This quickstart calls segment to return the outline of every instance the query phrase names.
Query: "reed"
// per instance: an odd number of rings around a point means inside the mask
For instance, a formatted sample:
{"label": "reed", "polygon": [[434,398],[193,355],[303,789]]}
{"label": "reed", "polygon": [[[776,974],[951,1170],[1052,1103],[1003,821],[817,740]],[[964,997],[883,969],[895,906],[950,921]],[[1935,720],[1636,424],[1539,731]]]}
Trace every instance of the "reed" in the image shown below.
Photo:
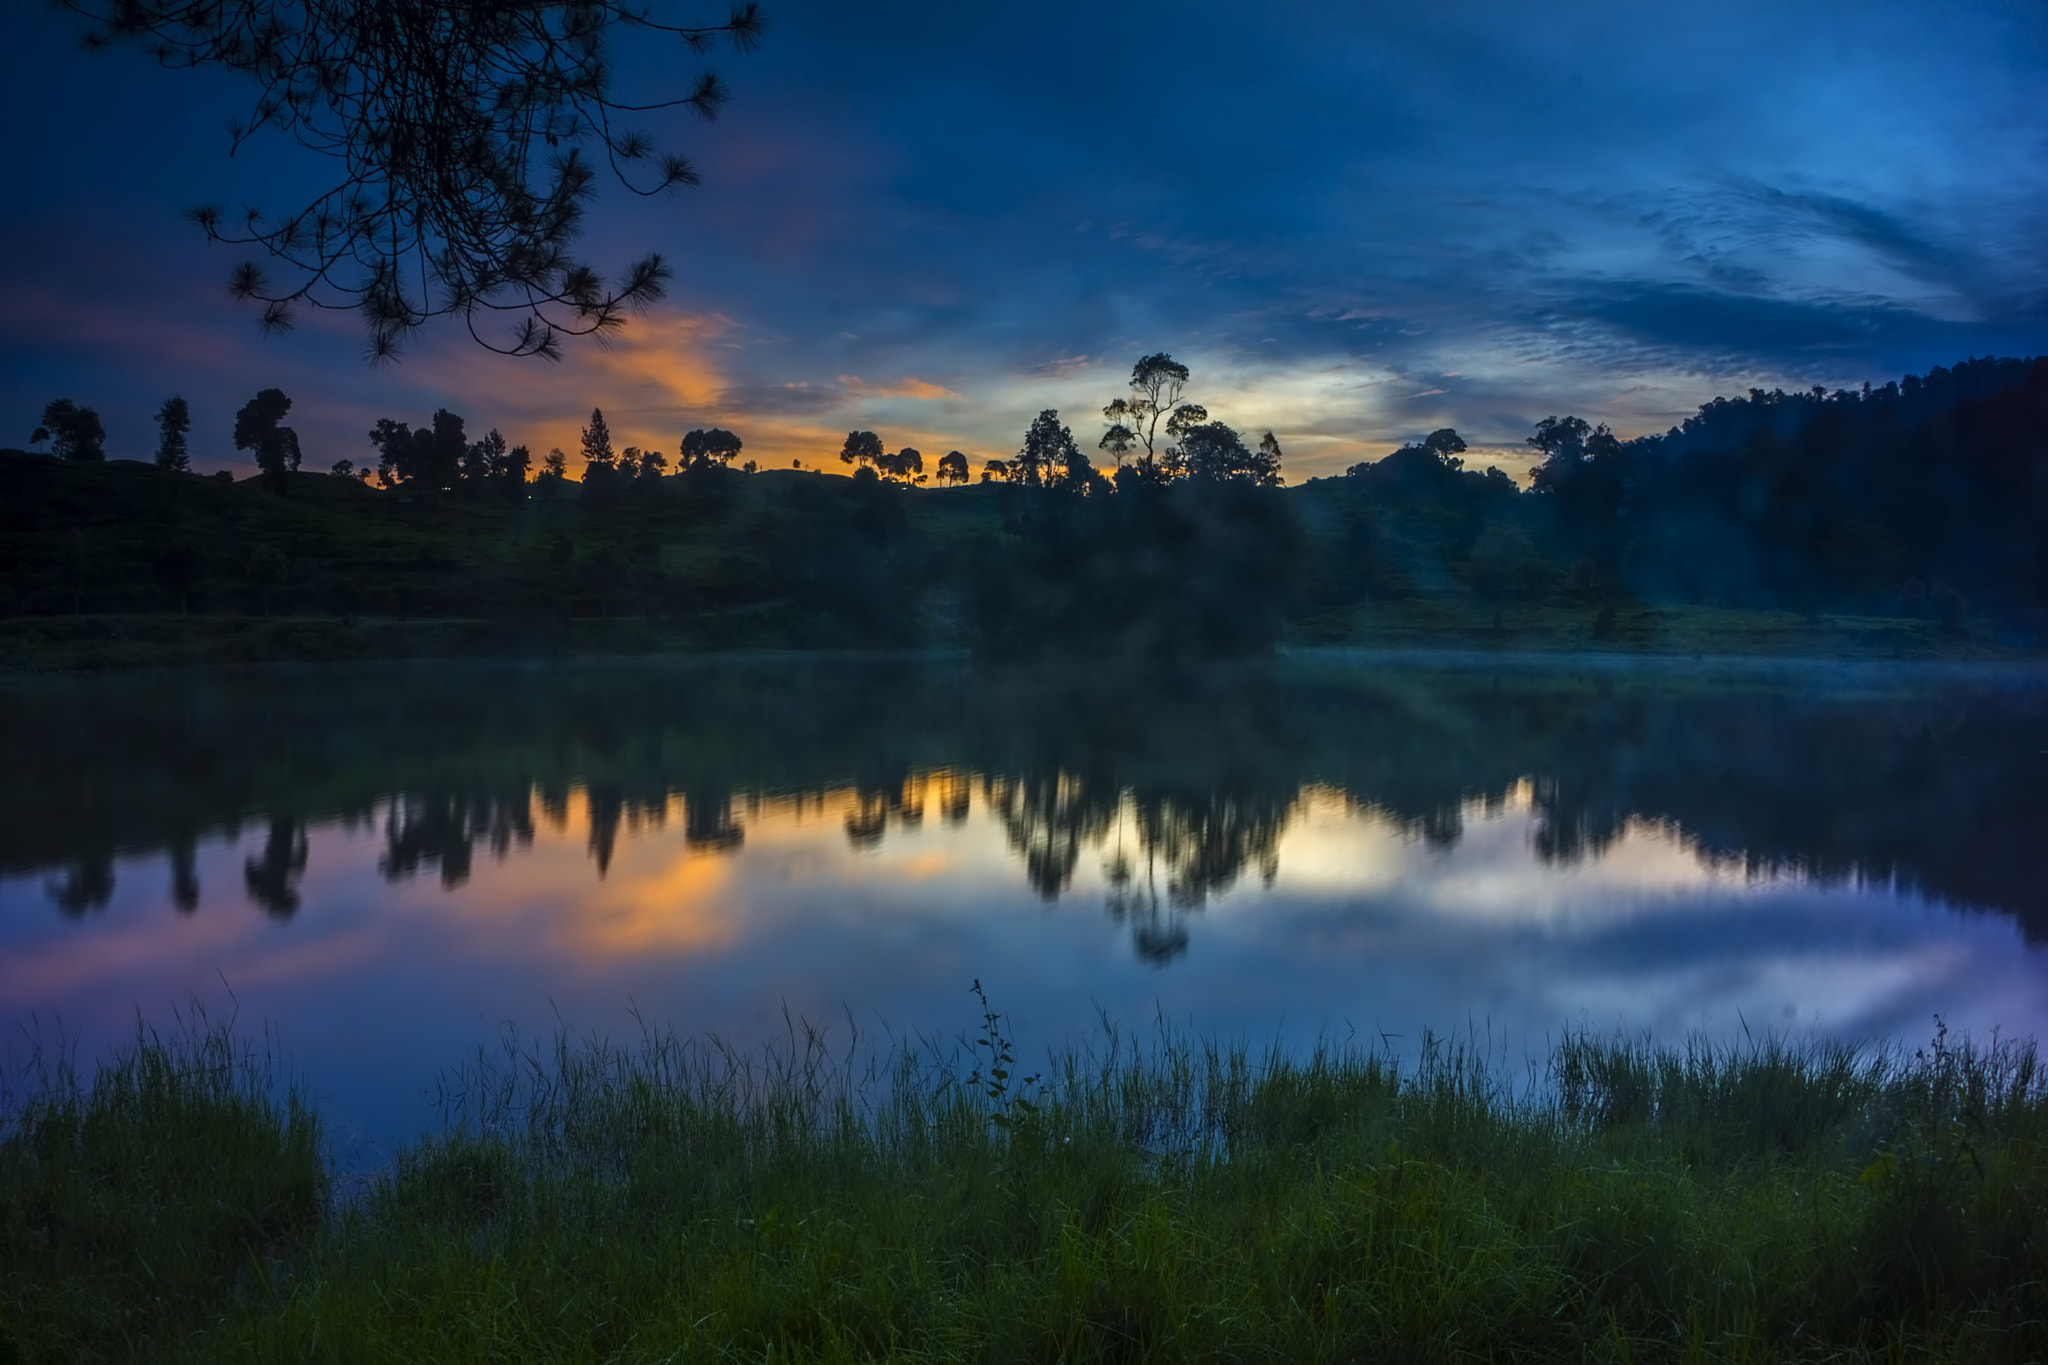
{"label": "reed", "polygon": [[448,1078],[442,1126],[344,1197],[318,1156],[316,1123],[267,1060],[218,1029],[175,1041],[148,1035],[89,1078],[48,1068],[10,1103],[0,1146],[0,1359],[519,1360],[2030,1360],[2048,1354],[2048,1089],[2031,1044],[1935,1039],[1916,1053],[1763,1040],[1732,1047],[1567,1035],[1533,1067],[1512,1067],[1477,1040],[1428,1038],[1409,1056],[1342,1045],[1256,1051],[1159,1028],[1139,1039],[1114,1029],[1029,1067],[992,1010],[975,1038],[878,1049],[793,1022],[781,1044],[749,1052],[648,1027],[635,1041],[509,1038]]}

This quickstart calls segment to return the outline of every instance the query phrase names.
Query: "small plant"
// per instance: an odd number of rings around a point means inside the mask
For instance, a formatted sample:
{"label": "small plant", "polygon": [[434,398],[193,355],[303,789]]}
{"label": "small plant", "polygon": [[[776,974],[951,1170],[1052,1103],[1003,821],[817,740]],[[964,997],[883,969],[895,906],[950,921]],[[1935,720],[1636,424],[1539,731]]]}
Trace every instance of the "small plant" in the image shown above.
{"label": "small plant", "polygon": [[982,1031],[975,1041],[977,1052],[985,1051],[988,1055],[986,1072],[978,1065],[968,1079],[968,1085],[981,1091],[991,1104],[990,1121],[1014,1137],[1028,1125],[1035,1125],[1041,1117],[1041,1107],[1025,1092],[1040,1087],[1042,1076],[1036,1073],[1019,1078],[1013,1091],[1012,1082],[1016,1066],[1013,1040],[1003,1030],[1000,1015],[993,1009],[978,978],[972,982],[971,991],[979,998],[983,1011]]}

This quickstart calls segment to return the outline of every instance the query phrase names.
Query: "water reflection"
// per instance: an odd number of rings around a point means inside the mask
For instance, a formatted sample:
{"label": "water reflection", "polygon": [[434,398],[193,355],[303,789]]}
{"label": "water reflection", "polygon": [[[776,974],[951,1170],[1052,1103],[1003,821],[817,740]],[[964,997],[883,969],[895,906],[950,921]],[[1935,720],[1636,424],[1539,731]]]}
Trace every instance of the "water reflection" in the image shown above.
{"label": "water reflection", "polygon": [[[9,684],[0,736],[0,1006],[11,1021],[55,1010],[100,1041],[197,993],[231,991],[250,1021],[276,1022],[295,1057],[345,1112],[414,1125],[432,1078],[506,1021],[630,1030],[629,1005],[675,1027],[759,1036],[793,1014],[943,1031],[966,1023],[966,982],[987,980],[1035,1044],[1088,1028],[1098,1006],[1138,1026],[1154,1012],[1231,1036],[1474,1025],[1532,1038],[1575,1019],[1665,1032],[1765,1023],[1918,1040],[1937,1009],[1962,1027],[2036,1031],[2048,1016],[2048,869],[2048,711],[2034,679],[1657,673],[1371,668],[1312,658],[1262,672],[1151,679],[986,676],[962,668],[846,661],[510,670],[420,667]],[[657,715],[619,699],[672,698]]]}
{"label": "water reflection", "polygon": [[607,876],[623,839],[679,821],[689,850],[730,854],[747,846],[749,811],[765,800],[839,804],[848,847],[870,852],[932,820],[957,828],[978,801],[1001,829],[1023,882],[1048,903],[1068,894],[1085,859],[1100,873],[1102,902],[1149,961],[1175,958],[1203,904],[1247,880],[1272,884],[1286,833],[1312,788],[1384,817],[1429,849],[1456,849],[1469,810],[1496,811],[1527,782],[1535,857],[1564,867],[1603,857],[1633,822],[1664,826],[1708,863],[1823,883],[1881,880],[1960,906],[2011,914],[2034,940],[2048,933],[2048,871],[2036,842],[2047,812],[2043,694],[2026,678],[1933,683],[1863,674],[1701,680],[1676,671],[1649,674],[1378,670],[1323,664],[1170,680],[981,676],[957,667],[843,663],[677,668],[657,680],[688,700],[654,714],[617,704],[651,685],[645,669],[582,668],[500,674],[479,666],[18,684],[0,718],[0,748],[14,761],[0,789],[0,874],[41,876],[49,903],[66,916],[91,915],[115,896],[117,855],[157,852],[169,862],[170,904],[189,915],[203,900],[194,849],[256,823],[263,840],[242,866],[246,898],[268,916],[287,920],[302,907],[310,823],[378,821],[384,841],[377,868],[391,882],[430,872],[451,890],[468,882],[480,852],[500,860],[533,846],[537,822],[564,829],[573,792],[584,802],[594,875]]}

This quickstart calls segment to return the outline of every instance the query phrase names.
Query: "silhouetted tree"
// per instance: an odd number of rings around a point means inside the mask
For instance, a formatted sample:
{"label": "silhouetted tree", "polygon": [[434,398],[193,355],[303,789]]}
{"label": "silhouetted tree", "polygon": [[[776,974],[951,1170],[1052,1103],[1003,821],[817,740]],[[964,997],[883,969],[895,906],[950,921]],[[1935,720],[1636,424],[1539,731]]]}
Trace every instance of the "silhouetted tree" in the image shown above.
{"label": "silhouetted tree", "polygon": [[913,448],[907,447],[893,454],[885,453],[875,458],[876,470],[885,477],[904,482],[922,482],[924,464],[921,452]]}
{"label": "silhouetted tree", "polygon": [[188,472],[190,468],[187,439],[191,424],[187,400],[180,396],[173,396],[165,401],[155,418],[160,430],[160,438],[155,460],[158,467],[177,472]]}
{"label": "silhouetted tree", "polygon": [[957,485],[966,483],[970,478],[967,458],[964,453],[954,450],[941,457],[936,466],[935,476],[939,483]]}
{"label": "silhouetted tree", "polygon": [[1041,410],[1027,430],[1022,448],[1009,464],[1009,481],[1027,487],[1055,487],[1078,492],[1086,489],[1096,476],[1093,465],[1079,449],[1068,428],[1060,423],[1057,409]]}
{"label": "silhouetted tree", "polygon": [[443,408],[434,414],[431,427],[411,429],[404,422],[381,418],[368,437],[380,452],[379,480],[385,487],[399,487],[435,495],[452,489],[464,477],[466,465],[482,470],[481,456],[474,454],[466,436],[464,418]]}
{"label": "silhouetted tree", "polygon": [[460,474],[465,483],[481,486],[495,474],[501,471],[509,445],[498,429],[492,428],[484,437],[467,445],[460,459]]}
{"label": "silhouetted tree", "polygon": [[[373,359],[390,358],[427,320],[455,314],[478,343],[508,354],[558,357],[562,337],[612,333],[628,310],[659,298],[671,270],[658,254],[644,257],[612,287],[568,253],[595,191],[596,171],[578,145],[595,141],[622,184],[639,195],[697,183],[691,166],[619,120],[651,110],[684,107],[710,118],[725,99],[725,87],[709,72],[672,98],[620,97],[612,37],[622,24],[637,45],[652,30],[699,52],[721,34],[744,50],[757,42],[765,25],[752,0],[736,3],[722,24],[666,23],[638,0],[413,0],[396,6],[344,0],[65,0],[98,25],[92,40],[137,39],[166,67],[222,67],[248,76],[260,86],[249,117],[229,123],[233,148],[268,126],[290,135],[303,149],[337,159],[343,172],[313,202],[270,218],[252,209],[231,223],[210,206],[193,214],[210,239],[265,249],[288,276],[275,286],[253,261],[237,267],[230,280],[235,296],[261,304],[265,330],[288,327],[297,306],[353,309],[363,318]],[[505,343],[486,341],[478,326],[500,312],[519,319]]]}
{"label": "silhouetted tree", "polygon": [[711,462],[726,467],[740,452],[744,444],[739,436],[722,428],[694,429],[683,437],[679,448],[678,469],[697,467]]}
{"label": "silhouetted tree", "polygon": [[1132,396],[1115,398],[1102,410],[1109,422],[1099,446],[1112,454],[1120,469],[1125,458],[1142,445],[1144,453],[1138,460],[1146,476],[1156,474],[1164,457],[1156,444],[1161,424],[1165,422],[1169,443],[1178,430],[1207,421],[1207,410],[1196,404],[1181,401],[1190,376],[1189,369],[1164,352],[1144,356],[1135,364],[1129,383]]}
{"label": "silhouetted tree", "polygon": [[1277,487],[1281,484],[1279,444],[1271,432],[1267,432],[1258,451],[1248,450],[1236,430],[1220,422],[1208,422],[1191,427],[1181,436],[1181,451],[1191,478],[1242,483],[1263,487]]}
{"label": "silhouetted tree", "polygon": [[850,431],[839,455],[841,462],[871,468],[884,454],[884,448],[880,439],[874,432],[862,430]]}
{"label": "silhouetted tree", "polygon": [[615,471],[614,454],[610,432],[601,410],[594,407],[589,424],[581,431],[581,451],[586,462],[581,481],[595,491],[605,487]]}
{"label": "silhouetted tree", "polygon": [[104,429],[95,410],[75,403],[68,398],[54,400],[46,406],[42,416],[42,426],[52,444],[52,453],[61,459],[84,462],[104,460]]}
{"label": "silhouetted tree", "polygon": [[284,476],[300,467],[301,453],[298,438],[292,429],[280,425],[292,406],[292,400],[279,389],[270,388],[261,391],[237,412],[234,430],[234,443],[237,450],[251,450],[260,469],[271,477],[274,486],[282,492]]}

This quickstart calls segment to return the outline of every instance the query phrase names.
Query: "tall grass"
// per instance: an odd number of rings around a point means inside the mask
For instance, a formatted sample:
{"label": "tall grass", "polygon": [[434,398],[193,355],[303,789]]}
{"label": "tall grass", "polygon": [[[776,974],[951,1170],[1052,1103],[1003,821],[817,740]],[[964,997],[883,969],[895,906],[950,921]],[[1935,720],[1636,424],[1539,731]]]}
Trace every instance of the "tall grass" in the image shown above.
{"label": "tall grass", "polygon": [[29,1359],[526,1360],[2027,1360],[2048,1357],[2048,1090],[2031,1044],[1935,1041],[1914,1054],[1766,1041],[1730,1048],[1568,1035],[1533,1072],[1516,1073],[1471,1040],[1427,1039],[1415,1058],[1341,1046],[1258,1053],[1160,1029],[1140,1040],[1114,1030],[1027,1069],[995,1013],[971,1044],[880,1051],[794,1023],[781,1044],[750,1053],[649,1028],[634,1042],[510,1039],[449,1078],[443,1126],[345,1199],[330,1199],[309,1116],[217,1031],[180,1043],[147,1037],[89,1081],[55,1073],[10,1111],[0,1143],[0,1310],[12,1351]]}

